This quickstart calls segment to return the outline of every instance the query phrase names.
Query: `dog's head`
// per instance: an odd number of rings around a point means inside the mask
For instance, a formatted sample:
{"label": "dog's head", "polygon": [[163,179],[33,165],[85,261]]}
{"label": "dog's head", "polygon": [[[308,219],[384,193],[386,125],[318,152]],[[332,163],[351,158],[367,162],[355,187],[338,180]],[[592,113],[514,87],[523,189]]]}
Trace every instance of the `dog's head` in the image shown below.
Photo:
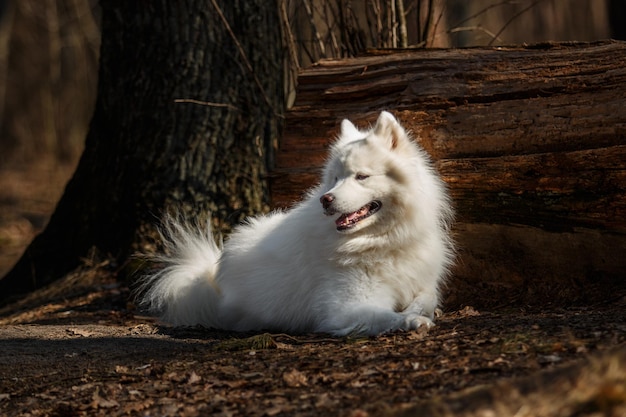
{"label": "dog's head", "polygon": [[396,216],[403,209],[399,202],[407,192],[406,185],[410,180],[410,165],[414,164],[417,151],[404,129],[390,113],[382,112],[373,128],[367,131],[360,131],[348,120],[342,121],[340,136],[331,151],[331,156],[325,168],[323,180],[323,191],[320,201],[325,214],[329,216],[337,216],[335,223],[337,231],[344,233],[353,233],[380,222],[383,218]]}

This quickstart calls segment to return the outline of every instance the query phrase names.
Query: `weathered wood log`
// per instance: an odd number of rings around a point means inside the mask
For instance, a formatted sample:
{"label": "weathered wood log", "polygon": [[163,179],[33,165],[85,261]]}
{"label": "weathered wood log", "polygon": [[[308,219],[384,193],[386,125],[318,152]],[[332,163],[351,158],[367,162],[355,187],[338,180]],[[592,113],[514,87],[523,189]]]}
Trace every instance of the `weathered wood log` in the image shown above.
{"label": "weathered wood log", "polygon": [[324,61],[300,74],[295,106],[287,114],[286,126],[271,179],[272,198],[275,206],[288,206],[317,181],[317,173],[324,160],[326,147],[336,134],[340,120],[346,117],[362,125],[373,122],[380,110],[391,110],[435,159],[439,171],[448,184],[458,213],[456,231],[460,247],[459,264],[452,279],[450,302],[490,304],[484,297],[501,297],[503,292],[514,293],[517,300],[542,300],[558,294],[565,301],[601,298],[624,290],[623,272],[626,268],[626,43],[608,41],[588,44],[552,43],[526,47],[437,50],[380,51],[360,58]]}

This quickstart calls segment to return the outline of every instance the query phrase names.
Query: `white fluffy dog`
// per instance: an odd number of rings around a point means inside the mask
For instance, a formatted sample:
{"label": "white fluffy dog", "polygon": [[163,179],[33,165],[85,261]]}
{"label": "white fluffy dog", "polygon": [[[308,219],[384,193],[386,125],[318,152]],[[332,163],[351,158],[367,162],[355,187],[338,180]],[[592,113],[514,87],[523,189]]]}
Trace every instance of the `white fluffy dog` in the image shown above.
{"label": "white fluffy dog", "polygon": [[322,184],[310,191],[307,198],[291,209],[253,218],[233,232],[221,249],[210,232],[171,218],[166,221],[163,232],[166,254],[156,257],[165,267],[145,279],[142,303],[173,325],[203,325],[208,327],[238,331],[263,330],[298,333],[305,332],[323,332],[338,336],[350,334],[375,335],[395,330],[409,330],[431,325],[439,301],[442,282],[451,263],[453,249],[449,233],[452,211],[444,185],[433,169],[425,152],[415,144],[391,114],[382,111],[373,129],[360,131],[348,119],[342,122],[340,136],[333,146],[324,170]]}

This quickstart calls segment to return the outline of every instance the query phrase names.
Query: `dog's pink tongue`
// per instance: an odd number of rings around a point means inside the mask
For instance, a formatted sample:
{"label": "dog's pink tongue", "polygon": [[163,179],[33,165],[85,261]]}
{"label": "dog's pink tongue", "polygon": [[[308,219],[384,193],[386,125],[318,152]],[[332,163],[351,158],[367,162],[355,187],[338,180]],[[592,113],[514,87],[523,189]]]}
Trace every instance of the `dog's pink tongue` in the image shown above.
{"label": "dog's pink tongue", "polygon": [[337,226],[344,226],[350,224],[353,219],[357,217],[356,211],[355,213],[343,214],[338,218],[335,222]]}
{"label": "dog's pink tongue", "polygon": [[358,211],[350,213],[342,214],[336,221],[336,225],[339,226],[343,226],[351,224],[353,221],[362,215],[367,211],[366,207],[362,208]]}

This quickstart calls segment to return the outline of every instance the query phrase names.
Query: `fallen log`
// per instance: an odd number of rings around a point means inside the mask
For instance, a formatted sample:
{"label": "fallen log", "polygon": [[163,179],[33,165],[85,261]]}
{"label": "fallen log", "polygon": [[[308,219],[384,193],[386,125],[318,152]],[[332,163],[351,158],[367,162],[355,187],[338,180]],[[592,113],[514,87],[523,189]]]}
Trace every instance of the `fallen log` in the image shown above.
{"label": "fallen log", "polygon": [[277,152],[270,182],[272,201],[278,207],[288,206],[316,181],[329,142],[335,137],[340,120],[348,118],[363,126],[373,122],[381,109],[391,110],[433,157],[437,167],[450,189],[457,212],[455,231],[459,245],[459,261],[450,283],[448,303],[486,305],[510,302],[593,302],[625,293],[624,274],[626,267],[626,42],[607,41],[594,43],[549,43],[524,47],[429,50],[377,51],[359,58],[327,60],[300,72],[295,105],[287,114],[285,132]]}

